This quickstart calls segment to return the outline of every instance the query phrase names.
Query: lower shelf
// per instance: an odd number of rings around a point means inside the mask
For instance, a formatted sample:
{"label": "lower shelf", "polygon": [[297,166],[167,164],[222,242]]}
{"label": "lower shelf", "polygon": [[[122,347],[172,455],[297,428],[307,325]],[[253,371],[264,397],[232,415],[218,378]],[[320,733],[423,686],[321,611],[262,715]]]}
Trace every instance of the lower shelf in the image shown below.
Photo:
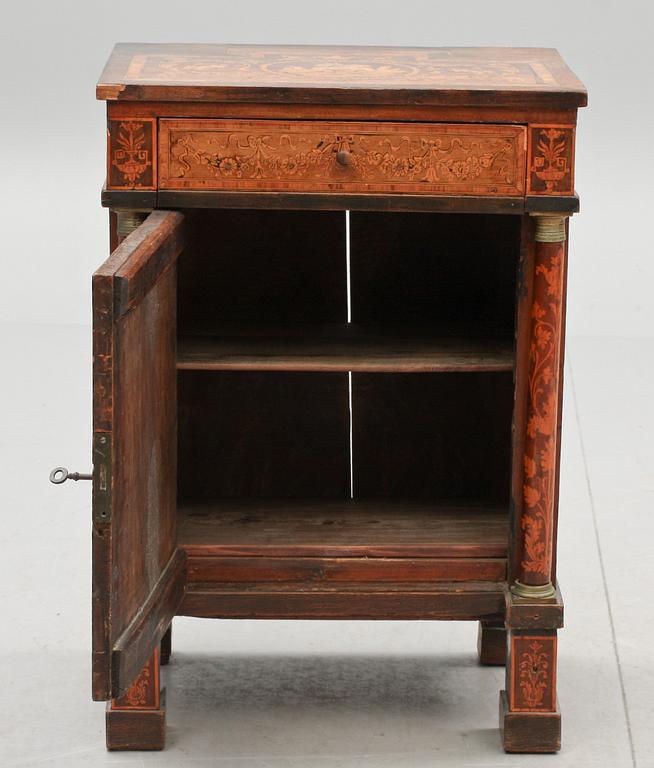
{"label": "lower shelf", "polygon": [[190,616],[228,618],[459,619],[497,619],[503,616],[508,532],[508,510],[478,505],[442,505],[433,503],[379,500],[258,500],[208,500],[179,506],[178,543],[187,556],[187,587],[180,614]]}
{"label": "lower shelf", "polygon": [[432,503],[378,500],[227,500],[183,503],[179,508],[178,543],[190,557],[228,556],[269,557],[450,558],[507,558],[508,512],[506,508],[477,505],[444,505]]}

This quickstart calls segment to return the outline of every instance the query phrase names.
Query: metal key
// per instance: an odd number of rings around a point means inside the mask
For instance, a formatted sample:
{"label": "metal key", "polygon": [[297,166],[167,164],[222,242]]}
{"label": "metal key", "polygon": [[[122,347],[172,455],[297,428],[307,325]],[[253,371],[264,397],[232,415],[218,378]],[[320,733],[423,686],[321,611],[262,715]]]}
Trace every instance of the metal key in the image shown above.
{"label": "metal key", "polygon": [[92,474],[87,474],[76,472],[70,472],[64,467],[57,467],[51,471],[49,476],[50,482],[57,484],[61,484],[68,480],[72,480],[76,481],[83,480],[92,480]]}

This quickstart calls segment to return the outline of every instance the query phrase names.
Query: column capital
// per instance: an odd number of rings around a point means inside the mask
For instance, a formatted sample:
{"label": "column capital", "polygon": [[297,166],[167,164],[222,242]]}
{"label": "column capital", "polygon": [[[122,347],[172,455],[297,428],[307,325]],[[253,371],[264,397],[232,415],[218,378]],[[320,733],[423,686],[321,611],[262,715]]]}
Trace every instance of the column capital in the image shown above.
{"label": "column capital", "polygon": [[553,243],[564,242],[566,239],[566,222],[567,216],[559,214],[555,215],[549,214],[532,214],[535,220],[535,229],[534,238],[535,242],[548,243]]}
{"label": "column capital", "polygon": [[131,209],[113,208],[111,209],[116,215],[116,225],[118,242],[121,242],[143,222],[152,211],[151,209]]}

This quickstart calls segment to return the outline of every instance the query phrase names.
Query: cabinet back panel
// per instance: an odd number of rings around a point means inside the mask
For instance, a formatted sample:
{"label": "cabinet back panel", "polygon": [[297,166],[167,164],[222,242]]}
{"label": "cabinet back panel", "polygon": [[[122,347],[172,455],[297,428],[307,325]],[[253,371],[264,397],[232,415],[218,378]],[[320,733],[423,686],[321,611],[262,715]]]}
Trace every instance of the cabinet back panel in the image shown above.
{"label": "cabinet back panel", "polygon": [[182,371],[178,375],[179,429],[179,492],[182,499],[226,497],[293,497],[348,498],[350,493],[348,377],[345,373],[314,374],[290,373],[239,373]]}
{"label": "cabinet back panel", "polygon": [[214,210],[189,213],[189,245],[179,262],[178,312],[180,334],[211,332],[217,324],[228,322],[277,323],[291,322],[304,323],[346,322],[347,314],[345,212]]}
{"label": "cabinet back panel", "polygon": [[465,374],[353,374],[352,393],[354,498],[390,497],[427,500],[473,500],[508,504],[511,460],[511,419],[513,403],[512,373]]}
{"label": "cabinet back panel", "polygon": [[351,212],[350,217],[352,316],[353,322],[415,322],[440,325],[464,325],[473,333],[487,334],[495,331],[511,337],[514,325],[515,279],[519,247],[521,216]]}

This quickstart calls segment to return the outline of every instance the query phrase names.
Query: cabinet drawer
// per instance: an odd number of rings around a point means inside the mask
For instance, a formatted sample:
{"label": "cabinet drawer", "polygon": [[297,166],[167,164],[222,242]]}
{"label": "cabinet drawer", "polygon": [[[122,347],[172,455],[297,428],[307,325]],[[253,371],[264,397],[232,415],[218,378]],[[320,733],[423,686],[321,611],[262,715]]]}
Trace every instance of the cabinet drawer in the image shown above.
{"label": "cabinet drawer", "polygon": [[339,191],[343,192],[520,196],[524,194],[526,166],[526,130],[525,126],[424,123],[347,122],[202,119],[160,119],[159,124],[159,189],[190,189],[318,192]]}

